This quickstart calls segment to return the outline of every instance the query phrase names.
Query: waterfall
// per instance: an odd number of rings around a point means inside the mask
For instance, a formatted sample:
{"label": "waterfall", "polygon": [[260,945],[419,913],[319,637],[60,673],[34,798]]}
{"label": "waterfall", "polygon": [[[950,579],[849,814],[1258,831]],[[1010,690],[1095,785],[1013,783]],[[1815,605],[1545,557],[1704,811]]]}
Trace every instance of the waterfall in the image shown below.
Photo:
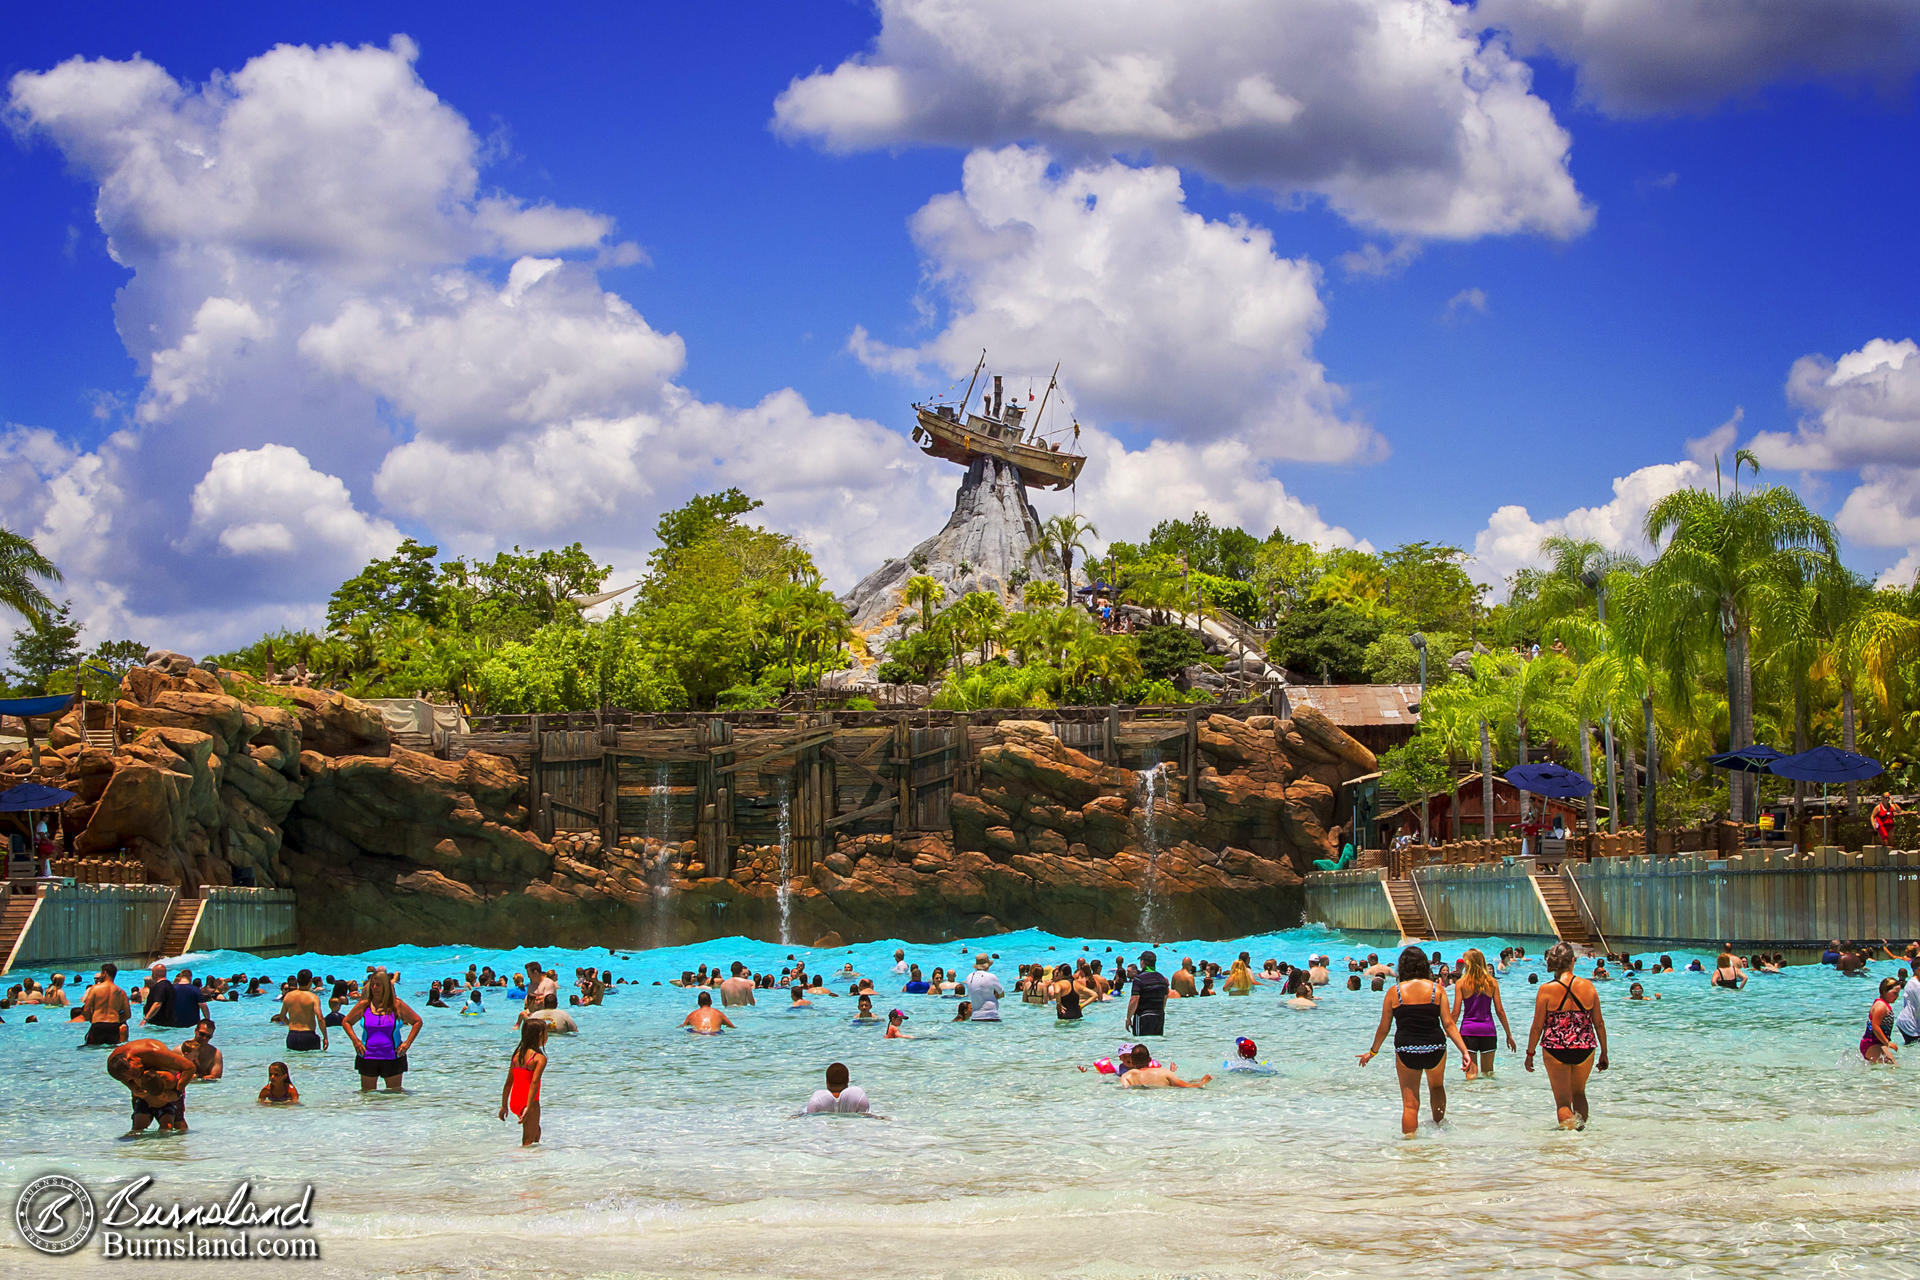
{"label": "waterfall", "polygon": [[1143,943],[1151,943],[1156,940],[1158,927],[1157,874],[1158,839],[1155,822],[1162,771],[1157,762],[1137,771],[1136,795],[1137,815],[1136,824],[1140,840],[1147,857],[1140,918],[1140,938]]}
{"label": "waterfall", "polygon": [[670,911],[672,856],[668,846],[670,808],[669,763],[660,760],[655,767],[653,784],[648,798],[645,843],[652,861],[648,865],[648,880],[653,912],[654,947],[666,945],[666,934]]}
{"label": "waterfall", "polygon": [[779,782],[778,831],[779,835],[777,899],[779,910],[779,942],[783,945],[791,945],[790,911],[791,907],[791,806],[788,781],[784,777]]}

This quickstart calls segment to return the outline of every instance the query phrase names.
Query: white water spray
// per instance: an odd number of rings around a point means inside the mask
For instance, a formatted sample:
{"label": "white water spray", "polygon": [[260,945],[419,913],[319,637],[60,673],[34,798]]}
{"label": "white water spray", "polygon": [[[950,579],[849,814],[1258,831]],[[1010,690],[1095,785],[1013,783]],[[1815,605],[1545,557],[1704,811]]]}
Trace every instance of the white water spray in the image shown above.
{"label": "white water spray", "polygon": [[791,893],[790,887],[791,871],[791,808],[788,783],[783,777],[779,783],[778,830],[779,834],[777,898],[779,911],[779,940],[782,945],[791,945],[790,927]]}
{"label": "white water spray", "polygon": [[1138,771],[1136,788],[1137,810],[1136,824],[1142,846],[1147,856],[1140,919],[1140,938],[1143,943],[1152,943],[1158,937],[1157,864],[1159,842],[1155,824],[1162,770],[1158,762]]}

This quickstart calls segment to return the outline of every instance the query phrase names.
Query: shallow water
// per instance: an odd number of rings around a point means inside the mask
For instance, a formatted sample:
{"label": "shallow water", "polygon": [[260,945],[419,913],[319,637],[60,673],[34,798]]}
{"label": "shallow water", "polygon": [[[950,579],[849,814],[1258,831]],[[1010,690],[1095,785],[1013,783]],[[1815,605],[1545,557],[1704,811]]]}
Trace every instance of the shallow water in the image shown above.
{"label": "shallow water", "polygon": [[[820,952],[737,939],[647,953],[401,948],[360,957],[195,956],[196,973],[362,972],[373,961],[402,972],[402,990],[426,1019],[403,1096],[361,1098],[343,1038],[326,1055],[288,1055],[265,998],[215,1008],[227,1079],[189,1090],[189,1135],[124,1142],[127,1096],[64,1023],[25,1025],[9,1010],[0,1043],[12,1068],[0,1090],[0,1163],[6,1205],[31,1176],[58,1169],[101,1189],[143,1172],[190,1199],[220,1198],[243,1177],[268,1201],[313,1184],[321,1261],[235,1268],[249,1274],[451,1276],[1152,1276],[1799,1276],[1844,1272],[1920,1277],[1920,1153],[1912,1104],[1919,1064],[1867,1070],[1856,1047],[1873,984],[1812,966],[1755,978],[1745,993],[1713,992],[1699,973],[1643,979],[1660,1002],[1627,1003],[1625,982],[1603,984],[1614,1068],[1592,1078],[1593,1124],[1582,1134],[1557,1131],[1545,1080],[1502,1051],[1494,1080],[1465,1084],[1451,1063],[1448,1122],[1403,1141],[1390,1058],[1359,1069],[1382,998],[1337,988],[1311,1013],[1282,1010],[1277,992],[1174,1002],[1157,1056],[1191,1078],[1218,1068],[1236,1035],[1252,1035],[1276,1076],[1218,1077],[1206,1091],[1125,1092],[1076,1066],[1113,1052],[1122,1037],[1122,1004],[1091,1005],[1085,1022],[1058,1027],[1049,1008],[1004,1002],[1004,1024],[951,1024],[954,1001],[883,994],[910,1013],[908,1042],[850,1023],[850,999],[795,1013],[776,1001],[732,1014],[739,1031],[705,1039],[677,1031],[692,993],[648,985],[703,962],[773,968],[790,953],[831,974],[849,959],[888,992],[893,942]],[[550,1041],[542,1148],[521,1151],[516,1126],[495,1119],[514,1015],[500,994],[481,1019],[423,1006],[427,980],[478,963],[513,972],[534,956],[564,976],[587,962],[643,984],[615,987],[605,1007],[576,1011],[582,1034]],[[1365,954],[1336,934],[1312,929],[1160,950],[1227,961],[1239,950],[1299,962],[1315,951]],[[837,1058],[892,1121],[791,1116]],[[1031,932],[987,939],[1008,988],[1021,961],[1070,959],[1084,943]],[[69,1275],[101,1266],[97,1243],[79,1258],[40,1259],[6,1231],[0,1262],[8,1275]],[[300,1109],[259,1108],[253,1098],[272,1059],[291,1060]],[[1502,979],[1516,1036],[1524,1046],[1533,991],[1522,966]],[[907,948],[924,970],[966,959],[958,943]],[[173,1275],[219,1270],[186,1262]]]}

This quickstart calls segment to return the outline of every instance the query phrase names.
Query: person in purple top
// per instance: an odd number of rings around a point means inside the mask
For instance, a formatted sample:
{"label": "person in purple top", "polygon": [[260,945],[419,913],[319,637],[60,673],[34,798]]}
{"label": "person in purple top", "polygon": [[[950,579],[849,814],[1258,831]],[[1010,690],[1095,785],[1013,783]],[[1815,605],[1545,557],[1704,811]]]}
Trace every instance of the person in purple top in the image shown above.
{"label": "person in purple top", "polygon": [[[343,1019],[342,1028],[353,1043],[356,1054],[355,1064],[363,1092],[374,1091],[377,1081],[384,1081],[387,1091],[400,1091],[402,1078],[408,1069],[408,1050],[421,1029],[422,1020],[394,991],[392,978],[384,969],[376,969],[367,980],[362,998]],[[403,1040],[399,1029],[404,1022],[408,1029]]]}
{"label": "person in purple top", "polygon": [[1507,1047],[1510,1052],[1517,1048],[1501,998],[1499,986],[1480,949],[1468,949],[1461,958],[1461,973],[1453,989],[1453,1015],[1466,1048],[1473,1058],[1480,1076],[1491,1077],[1497,1044],[1495,1017],[1500,1031],[1504,1031]]}

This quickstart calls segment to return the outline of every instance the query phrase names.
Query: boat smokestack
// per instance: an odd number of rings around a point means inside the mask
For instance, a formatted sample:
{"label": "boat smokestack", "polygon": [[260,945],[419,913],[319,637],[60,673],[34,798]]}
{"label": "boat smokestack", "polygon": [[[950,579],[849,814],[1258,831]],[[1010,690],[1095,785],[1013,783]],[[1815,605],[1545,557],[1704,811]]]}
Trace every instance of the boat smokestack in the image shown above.
{"label": "boat smokestack", "polygon": [[1002,390],[1002,375],[994,375],[993,382],[993,399],[992,416],[996,419],[1001,418],[1003,409]]}

